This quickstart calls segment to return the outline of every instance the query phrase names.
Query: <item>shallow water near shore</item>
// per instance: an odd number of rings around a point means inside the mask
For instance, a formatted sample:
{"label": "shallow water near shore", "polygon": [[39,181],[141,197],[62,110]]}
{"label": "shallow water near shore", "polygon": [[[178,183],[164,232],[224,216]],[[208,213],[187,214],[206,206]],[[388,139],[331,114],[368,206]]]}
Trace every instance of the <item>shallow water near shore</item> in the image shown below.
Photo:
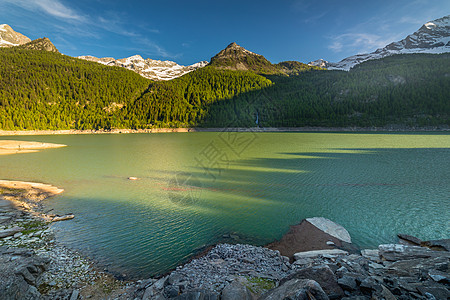
{"label": "shallow water near shore", "polygon": [[[75,219],[54,224],[59,240],[95,259],[103,267],[114,273],[131,278],[146,277],[167,271],[186,259],[202,246],[230,240],[229,233],[238,241],[262,245],[280,238],[290,226],[307,217],[323,216],[343,225],[350,233],[354,243],[363,248],[374,247],[381,243],[395,242],[397,233],[411,234],[423,239],[449,238],[450,230],[450,135],[443,133],[379,134],[349,133],[229,133],[198,132],[149,134],[0,137],[6,139],[65,144],[69,147],[19,155],[0,156],[0,179],[46,182],[65,189],[64,193],[46,201],[46,206],[56,213],[75,213]],[[139,180],[127,180],[135,176]]]}

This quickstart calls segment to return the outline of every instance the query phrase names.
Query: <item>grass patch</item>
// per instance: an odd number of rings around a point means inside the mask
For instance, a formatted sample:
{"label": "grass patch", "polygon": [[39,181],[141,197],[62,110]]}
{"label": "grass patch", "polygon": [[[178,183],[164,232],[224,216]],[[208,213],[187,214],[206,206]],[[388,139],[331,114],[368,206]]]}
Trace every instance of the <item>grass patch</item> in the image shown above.
{"label": "grass patch", "polygon": [[269,279],[267,279],[259,277],[246,277],[248,284],[245,284],[248,289],[255,295],[259,295],[275,287],[275,282]]}
{"label": "grass patch", "polygon": [[17,224],[25,229],[20,232],[25,235],[36,232],[44,229],[48,224],[49,223],[44,221],[38,220],[34,220],[36,221],[25,222],[27,223],[23,223]]}
{"label": "grass patch", "polygon": [[51,286],[46,283],[43,283],[38,286],[38,291],[43,295],[47,294],[50,291],[51,287]]}

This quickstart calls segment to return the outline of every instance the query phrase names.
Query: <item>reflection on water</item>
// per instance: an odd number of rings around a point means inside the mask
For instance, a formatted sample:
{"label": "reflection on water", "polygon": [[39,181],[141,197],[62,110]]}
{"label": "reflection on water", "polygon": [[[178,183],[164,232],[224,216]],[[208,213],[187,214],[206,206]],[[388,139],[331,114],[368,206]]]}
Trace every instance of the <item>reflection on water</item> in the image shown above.
{"label": "reflection on water", "polygon": [[[130,276],[148,276],[166,271],[185,259],[200,247],[237,235],[240,241],[262,244],[278,239],[292,225],[307,217],[323,216],[338,222],[348,229],[354,242],[361,247],[373,247],[381,243],[395,241],[395,234],[403,232],[427,239],[448,237],[450,214],[450,161],[450,136],[443,134],[344,134],[312,133],[242,133],[231,135],[219,133],[46,136],[34,137],[20,137],[20,139],[67,144],[66,148],[47,150],[37,153],[0,157],[0,178],[47,182],[65,189],[65,193],[46,202],[48,206],[62,213],[73,212],[76,219],[54,225],[61,240],[93,257],[109,270]],[[127,180],[131,176],[140,178],[134,181]]]}

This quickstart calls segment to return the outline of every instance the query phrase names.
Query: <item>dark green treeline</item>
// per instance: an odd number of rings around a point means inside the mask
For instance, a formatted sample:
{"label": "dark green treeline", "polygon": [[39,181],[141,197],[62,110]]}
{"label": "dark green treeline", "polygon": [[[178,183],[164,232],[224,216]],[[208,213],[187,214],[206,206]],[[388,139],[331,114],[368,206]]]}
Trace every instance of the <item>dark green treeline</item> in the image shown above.
{"label": "dark green treeline", "polygon": [[105,66],[50,52],[9,48],[0,50],[0,130],[60,129],[98,129],[200,126],[209,127],[241,126],[246,127],[255,126],[257,117],[259,126],[381,126],[389,124],[420,126],[449,124],[450,100],[450,54],[432,55],[401,55],[364,63],[347,72],[341,71],[328,71],[300,70],[296,76],[268,75],[264,77],[249,71],[218,70],[210,66],[190,73],[177,79],[165,82],[152,82],[131,71],[122,68]]}

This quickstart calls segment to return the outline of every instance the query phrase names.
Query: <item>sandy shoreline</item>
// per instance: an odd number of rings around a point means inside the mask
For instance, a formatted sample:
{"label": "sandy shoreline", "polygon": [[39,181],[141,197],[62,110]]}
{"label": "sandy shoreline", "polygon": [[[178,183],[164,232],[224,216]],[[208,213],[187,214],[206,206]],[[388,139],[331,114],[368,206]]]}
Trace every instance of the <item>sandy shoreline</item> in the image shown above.
{"label": "sandy shoreline", "polygon": [[0,136],[16,136],[39,135],[64,135],[87,134],[118,134],[141,133],[177,133],[200,132],[419,132],[424,131],[428,132],[439,131],[450,131],[449,126],[429,127],[410,127],[398,125],[391,125],[393,126],[375,127],[255,127],[247,128],[239,127],[217,128],[201,128],[197,127],[189,128],[164,128],[142,129],[123,129],[101,130],[52,130],[8,131],[0,130]]}
{"label": "sandy shoreline", "polygon": [[25,141],[5,140],[0,140],[0,155],[6,155],[24,153],[30,153],[37,152],[44,149],[55,148],[65,147],[67,145],[59,144],[48,143],[34,142]]}

